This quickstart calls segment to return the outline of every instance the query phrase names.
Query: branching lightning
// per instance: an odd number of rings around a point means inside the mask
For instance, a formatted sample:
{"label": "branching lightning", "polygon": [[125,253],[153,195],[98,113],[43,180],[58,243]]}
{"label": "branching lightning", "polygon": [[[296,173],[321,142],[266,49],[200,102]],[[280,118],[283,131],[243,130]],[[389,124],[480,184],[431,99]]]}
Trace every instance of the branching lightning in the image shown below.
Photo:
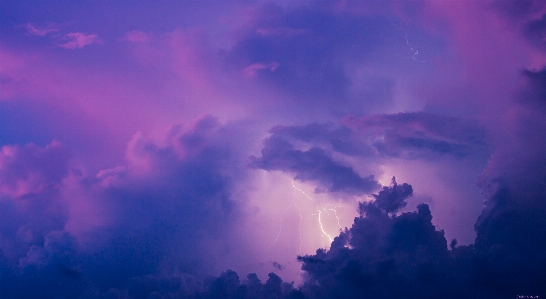
{"label": "branching lightning", "polygon": [[[338,228],[342,229],[340,222],[339,216],[337,215],[337,211],[336,209],[340,207],[338,206],[332,208],[328,206],[330,205],[325,205],[327,206],[320,209],[318,209],[318,214],[310,214],[313,215],[317,215],[320,230],[322,234],[321,235],[321,242],[323,247],[326,247],[324,243],[323,236],[326,236],[331,244],[333,240],[332,236],[327,233],[324,228],[324,225],[322,219],[322,213],[324,212],[328,214],[330,214],[330,212],[333,212],[335,217],[336,217]],[[295,187],[294,181],[292,181],[292,185],[293,189],[298,191],[300,192],[306,197],[310,200],[314,200],[311,197],[302,190],[296,186]],[[300,229],[300,233],[301,235],[301,231]]]}
{"label": "branching lightning", "polygon": [[[294,206],[299,216],[298,228],[299,234],[299,253],[302,253],[303,236],[302,227],[302,222],[304,218],[302,214],[302,211],[299,206],[297,200],[296,191],[304,195],[306,199],[313,201],[313,198],[304,191],[295,185],[294,181],[292,181],[293,194],[292,199],[289,205],[287,206],[282,214],[279,227],[279,230],[273,242],[268,248],[272,247],[276,244],[280,237],[283,231],[283,226],[285,226],[285,217],[289,210]],[[334,239],[332,235],[328,234],[325,228],[324,217],[326,215],[330,216],[332,212],[337,222],[337,226],[341,229],[340,219],[338,215],[337,210],[340,206],[333,207],[328,204],[324,207],[318,208],[316,213],[311,214],[305,219],[310,219],[310,216],[317,216],[318,222],[318,227],[321,233],[320,238],[322,245],[325,248],[331,244]],[[330,243],[325,245],[325,238]]]}
{"label": "branching lightning", "polygon": [[318,213],[318,220],[320,228],[323,234],[329,239],[331,245],[331,242],[333,242],[333,240],[331,236],[325,232],[323,226],[321,218],[322,212],[319,208]]}

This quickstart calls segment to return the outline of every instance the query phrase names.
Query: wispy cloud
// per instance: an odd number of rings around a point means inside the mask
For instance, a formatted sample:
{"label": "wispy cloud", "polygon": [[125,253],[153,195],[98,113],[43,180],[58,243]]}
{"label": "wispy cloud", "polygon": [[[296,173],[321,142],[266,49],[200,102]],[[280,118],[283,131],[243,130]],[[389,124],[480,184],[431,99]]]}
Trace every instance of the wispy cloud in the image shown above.
{"label": "wispy cloud", "polygon": [[31,23],[28,23],[24,26],[27,30],[27,34],[35,36],[44,36],[49,35],[53,33],[59,32],[59,27],[55,24],[49,24],[44,27],[37,26]]}
{"label": "wispy cloud", "polygon": [[80,49],[85,47],[86,46],[98,43],[100,43],[100,40],[97,34],[86,34],[79,32],[78,32],[67,33],[66,38],[71,40],[63,44],[60,44],[61,47],[68,49]]}
{"label": "wispy cloud", "polygon": [[127,32],[124,37],[119,39],[119,41],[125,41],[133,43],[136,43],[145,42],[149,40],[149,35],[141,31],[136,30],[132,30],[134,31]]}

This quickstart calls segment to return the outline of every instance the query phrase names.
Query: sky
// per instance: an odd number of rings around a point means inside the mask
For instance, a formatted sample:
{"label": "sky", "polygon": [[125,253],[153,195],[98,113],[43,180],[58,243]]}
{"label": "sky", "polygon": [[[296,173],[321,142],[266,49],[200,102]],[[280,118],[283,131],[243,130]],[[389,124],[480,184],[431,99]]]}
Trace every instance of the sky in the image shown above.
{"label": "sky", "polygon": [[2,298],[534,298],[546,297],[546,137],[546,3],[538,0],[441,0],[208,1],[0,1],[0,294]]}

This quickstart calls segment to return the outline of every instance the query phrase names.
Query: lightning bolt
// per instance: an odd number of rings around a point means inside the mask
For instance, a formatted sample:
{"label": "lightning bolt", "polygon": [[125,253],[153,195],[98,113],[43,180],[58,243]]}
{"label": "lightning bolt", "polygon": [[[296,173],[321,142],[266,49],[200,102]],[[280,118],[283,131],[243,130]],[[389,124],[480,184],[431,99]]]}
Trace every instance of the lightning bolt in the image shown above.
{"label": "lightning bolt", "polygon": [[337,221],[337,224],[340,229],[343,229],[340,224],[340,220],[337,214],[337,210],[336,209],[341,207],[342,206],[337,206],[333,208],[327,208],[328,206],[322,209],[325,211],[332,212],[333,212],[335,217]]}
{"label": "lightning bolt", "polygon": [[422,63],[426,63],[430,61],[425,60],[421,60],[417,59],[418,54],[419,56],[419,51],[416,49],[411,45],[409,40],[407,31],[402,28],[394,23],[392,22],[390,23],[404,33],[405,41],[406,39],[406,44],[412,52],[413,54],[412,59],[416,61]]}
{"label": "lightning bolt", "polygon": [[[293,180],[292,182],[293,195],[290,204],[286,207],[281,216],[278,233],[268,249],[272,248],[277,243],[285,228],[285,217],[289,210],[295,208],[299,216],[298,226],[299,238],[299,253],[302,253],[303,238],[302,223],[304,221],[303,212],[300,206],[302,202],[303,198],[298,199],[295,193],[301,193],[304,197],[310,201],[314,201],[313,198],[297,186]],[[327,205],[316,209],[317,213],[308,214],[307,220],[311,220],[311,216],[317,216],[318,226],[320,233],[320,238],[322,245],[322,247],[327,249],[333,241],[335,236],[332,235],[327,232],[326,227],[325,216],[330,217],[334,216],[340,231],[342,227],[340,223],[340,219],[337,209],[343,206],[332,206],[328,203]],[[330,242],[325,245],[325,241]]]}
{"label": "lightning bolt", "polygon": [[[322,213],[324,212],[329,215],[332,211],[336,219],[338,227],[341,229],[340,220],[336,209],[340,207],[338,206],[332,208],[327,205],[326,206],[317,210],[319,214],[310,214],[313,215],[317,215],[319,226],[321,233],[321,242],[323,247],[326,247],[324,243],[324,236],[329,239],[330,245],[333,241],[333,237],[325,231],[324,226],[322,219]],[[292,182],[292,186],[294,190],[295,195],[296,190],[303,194],[307,198],[310,200],[313,200],[309,195],[295,185],[293,180]],[[301,224],[300,226],[300,251],[301,249]],[[300,218],[300,224],[302,219]],[[301,212],[300,215],[301,218]]]}
{"label": "lightning bolt", "polygon": [[268,249],[274,246],[278,240],[282,232],[283,224],[285,215],[291,207],[293,205],[296,209],[298,213],[299,217],[298,227],[299,235],[299,252],[301,255],[302,251],[302,236],[301,223],[303,219],[303,217],[301,213],[301,209],[299,207],[296,202],[296,190],[300,192],[305,195],[308,199],[312,200],[313,199],[302,190],[295,186],[294,181],[292,181],[292,186],[294,190],[292,200],[290,204],[285,210],[282,215],[280,223],[279,230],[275,239],[272,243],[268,248]]}
{"label": "lightning bolt", "polygon": [[[324,230],[321,218],[322,212],[319,208],[318,213],[318,219],[319,225],[323,235],[324,235],[329,239],[330,243],[330,245],[333,241],[332,237],[324,231]],[[321,240],[322,242],[322,239]]]}

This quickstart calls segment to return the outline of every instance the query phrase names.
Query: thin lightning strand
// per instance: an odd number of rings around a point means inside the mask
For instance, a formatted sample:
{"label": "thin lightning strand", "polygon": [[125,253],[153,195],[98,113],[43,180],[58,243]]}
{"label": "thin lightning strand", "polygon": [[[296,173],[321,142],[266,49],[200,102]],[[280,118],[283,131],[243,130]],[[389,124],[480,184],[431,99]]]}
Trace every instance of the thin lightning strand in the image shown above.
{"label": "thin lightning strand", "polygon": [[391,24],[396,27],[404,33],[406,44],[413,53],[412,59],[416,61],[422,63],[426,63],[430,61],[425,60],[421,60],[417,59],[418,54],[419,56],[419,52],[417,49],[413,48],[409,41],[408,35],[407,31],[402,28],[394,23],[392,21]]}
{"label": "thin lightning strand", "polygon": [[295,202],[294,200],[294,205],[295,205],[298,211],[299,216],[300,218],[298,223],[299,237],[299,254],[303,253],[302,252],[302,232],[301,227],[302,217],[303,219],[301,212],[299,208]]}
{"label": "thin lightning strand", "polygon": [[[282,232],[282,228],[285,214],[292,205],[297,209],[299,217],[300,217],[298,225],[300,244],[299,249],[301,255],[302,249],[302,236],[301,223],[303,219],[301,212],[301,210],[296,202],[296,191],[298,191],[305,196],[308,200],[314,200],[309,195],[295,185],[293,180],[292,183],[293,191],[293,198],[290,205],[286,209],[281,218],[281,223],[278,234],[270,247],[272,247],[278,240]],[[338,227],[342,229],[337,211],[338,206],[331,208],[327,205],[326,207],[323,207],[317,210],[319,214],[309,214],[312,215],[317,215],[318,219],[319,227],[321,231],[321,237],[320,239],[323,247],[326,247],[324,243],[324,235],[329,240],[330,244],[333,242],[332,236],[327,233],[324,228],[324,225],[322,221],[322,213],[325,212],[329,215],[332,211],[336,219]]]}
{"label": "thin lightning strand", "polygon": [[[292,186],[294,189],[299,191],[303,194],[309,199],[311,200],[313,199],[302,190],[295,186],[294,181],[292,181]],[[295,194],[295,191],[294,192]]]}
{"label": "thin lightning strand", "polygon": [[300,243],[299,244],[299,252],[301,255],[302,249],[302,238],[301,223],[303,219],[303,217],[301,213],[301,211],[295,200],[296,198],[296,190],[300,191],[302,193],[308,198],[312,201],[312,198],[308,196],[305,192],[295,186],[293,180],[292,183],[292,187],[294,188],[293,197],[291,202],[289,206],[286,208],[281,217],[280,225],[279,226],[279,230],[276,237],[272,243],[268,248],[268,249],[274,246],[278,240],[282,232],[282,229],[284,221],[284,217],[292,205],[294,205],[298,212],[299,218],[298,226]]}
{"label": "thin lightning strand", "polygon": [[[321,209],[318,209],[318,220],[320,229],[322,233],[321,238],[321,242],[324,248],[325,246],[323,238],[323,235],[327,237],[329,239],[330,243],[333,242],[333,238],[324,230],[324,226],[322,222],[322,211],[329,213],[329,211],[333,211],[335,216],[337,220],[338,227],[342,228],[341,227],[338,215],[337,214],[336,208],[338,208],[338,207],[327,209],[328,206]],[[302,190],[296,186],[295,185],[293,180],[292,183],[292,187],[296,190],[300,192],[309,199],[313,200],[311,197]],[[301,233],[301,228],[300,230],[300,235]],[[301,243],[301,239],[300,237],[300,241]]]}
{"label": "thin lightning strand", "polygon": [[321,220],[321,216],[322,212],[319,208],[318,212],[319,212],[318,216],[318,220],[320,228],[322,232],[325,236],[327,236],[330,241],[330,245],[332,241],[333,243],[333,240],[330,235],[327,234],[324,230],[323,225]]}
{"label": "thin lightning strand", "polygon": [[272,243],[268,248],[269,249],[275,245],[279,238],[281,234],[282,230],[284,217],[288,210],[292,204],[292,202],[285,210],[282,215],[281,218],[280,224],[279,226],[279,230],[277,235],[275,239]]}
{"label": "thin lightning strand", "polygon": [[337,214],[337,210],[336,209],[341,207],[339,206],[337,206],[333,208],[323,208],[323,210],[328,211],[333,211],[334,213],[335,219],[336,217],[338,227],[341,229],[342,229],[341,225],[340,224],[340,220]]}

